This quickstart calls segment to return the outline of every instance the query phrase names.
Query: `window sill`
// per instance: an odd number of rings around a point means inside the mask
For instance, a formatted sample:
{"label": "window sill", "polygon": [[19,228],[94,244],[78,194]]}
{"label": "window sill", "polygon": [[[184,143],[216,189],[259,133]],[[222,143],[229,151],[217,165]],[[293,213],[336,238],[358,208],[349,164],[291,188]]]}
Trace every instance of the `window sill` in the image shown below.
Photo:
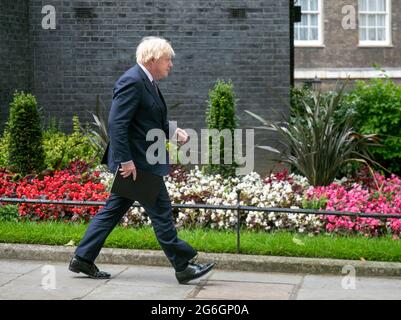
{"label": "window sill", "polygon": [[395,46],[392,44],[358,44],[358,48],[392,48]]}
{"label": "window sill", "polygon": [[325,48],[326,46],[322,44],[295,44],[294,47],[297,48]]}

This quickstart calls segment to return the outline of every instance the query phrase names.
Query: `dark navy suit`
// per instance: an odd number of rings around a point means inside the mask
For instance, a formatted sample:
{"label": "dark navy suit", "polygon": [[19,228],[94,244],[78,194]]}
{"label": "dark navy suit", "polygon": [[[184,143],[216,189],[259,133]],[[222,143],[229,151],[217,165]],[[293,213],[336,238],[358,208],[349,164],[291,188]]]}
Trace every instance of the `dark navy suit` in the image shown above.
{"label": "dark navy suit", "polygon": [[[133,160],[136,167],[160,176],[168,175],[169,169],[168,163],[149,164],[146,159],[146,151],[153,141],[146,141],[146,135],[149,130],[157,128],[163,130],[168,138],[176,131],[174,127],[169,128],[169,123],[167,119],[167,108],[161,92],[155,88],[139,65],[135,65],[116,81],[113,91],[113,99],[108,121],[110,142],[101,163],[107,164],[111,172],[115,173],[119,164]],[[158,242],[175,269],[179,271],[186,267],[187,262],[196,256],[197,252],[188,244],[178,238],[173,219],[170,197],[163,182],[155,206],[151,207],[143,206],[151,220]],[[75,251],[77,256],[91,262],[96,259],[108,235],[132,205],[132,201],[112,193],[103,208],[92,219],[84,237]],[[164,148],[162,152],[168,152]],[[168,162],[168,154],[166,158]]]}

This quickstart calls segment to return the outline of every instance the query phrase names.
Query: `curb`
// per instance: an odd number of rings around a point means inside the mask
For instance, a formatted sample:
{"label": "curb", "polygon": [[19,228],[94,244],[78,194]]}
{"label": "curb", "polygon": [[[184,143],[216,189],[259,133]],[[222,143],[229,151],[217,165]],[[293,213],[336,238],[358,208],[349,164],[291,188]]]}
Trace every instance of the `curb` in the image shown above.
{"label": "curb", "polygon": [[[264,272],[296,273],[313,274],[322,274],[345,275],[350,273],[349,266],[355,267],[355,276],[401,277],[401,263],[349,260],[284,257],[252,255],[204,253],[200,252],[198,262],[205,262],[212,261],[216,262],[216,269],[235,271]],[[14,259],[68,262],[74,253],[76,247],[41,245],[11,244],[0,244],[0,259]],[[162,251],[154,250],[141,250],[125,249],[103,248],[95,263],[144,265],[151,266],[171,266],[169,262]]]}

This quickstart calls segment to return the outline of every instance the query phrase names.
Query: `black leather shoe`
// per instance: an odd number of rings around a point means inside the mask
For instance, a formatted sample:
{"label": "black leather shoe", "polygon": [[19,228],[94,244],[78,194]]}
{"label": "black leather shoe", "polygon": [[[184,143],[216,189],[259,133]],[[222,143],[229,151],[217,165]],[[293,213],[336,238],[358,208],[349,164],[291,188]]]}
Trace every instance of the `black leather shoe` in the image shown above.
{"label": "black leather shoe", "polygon": [[70,262],[69,266],[69,270],[76,273],[80,273],[81,272],[85,274],[94,279],[106,279],[110,278],[110,274],[106,272],[100,271],[94,263],[90,263],[77,258],[78,257],[73,257]]}
{"label": "black leather shoe", "polygon": [[175,273],[177,279],[180,284],[184,284],[190,281],[198,278],[204,275],[210,271],[211,271],[215,264],[215,263],[202,264],[198,264],[190,262],[189,262],[187,267],[185,270],[178,272]]}

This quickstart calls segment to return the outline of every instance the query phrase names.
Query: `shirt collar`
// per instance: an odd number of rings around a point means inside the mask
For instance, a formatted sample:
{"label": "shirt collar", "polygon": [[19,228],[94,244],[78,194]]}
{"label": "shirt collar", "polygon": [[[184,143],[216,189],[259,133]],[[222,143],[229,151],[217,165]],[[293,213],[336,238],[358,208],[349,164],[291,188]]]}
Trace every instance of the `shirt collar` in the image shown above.
{"label": "shirt collar", "polygon": [[153,80],[153,77],[149,71],[147,70],[145,66],[144,66],[140,63],[138,63],[138,64],[145,73],[149,79],[152,84]]}

